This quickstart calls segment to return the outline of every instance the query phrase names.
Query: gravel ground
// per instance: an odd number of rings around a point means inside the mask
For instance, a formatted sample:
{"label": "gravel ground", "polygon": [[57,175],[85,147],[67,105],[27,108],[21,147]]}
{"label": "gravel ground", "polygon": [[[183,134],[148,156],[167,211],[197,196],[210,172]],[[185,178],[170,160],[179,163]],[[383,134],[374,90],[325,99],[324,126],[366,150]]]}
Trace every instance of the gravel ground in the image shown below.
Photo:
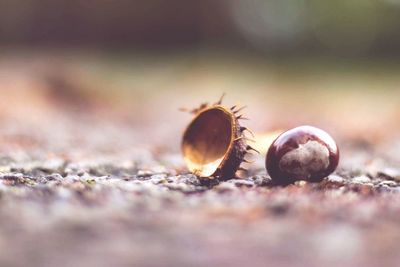
{"label": "gravel ground", "polygon": [[[317,185],[300,182],[287,187],[273,187],[265,170],[263,155],[258,156],[243,179],[235,179],[224,182],[200,180],[186,171],[179,149],[180,130],[189,118],[177,116],[174,102],[174,119],[161,102],[155,101],[145,109],[157,112],[158,117],[128,116],[118,108],[96,103],[90,95],[85,97],[73,91],[71,86],[53,78],[46,85],[22,78],[14,73],[0,77],[0,83],[7,92],[0,102],[0,266],[75,266],[175,266],[305,266],[399,266],[400,212],[400,137],[396,135],[396,123],[391,134],[382,127],[382,133],[359,138],[364,128],[337,120],[338,129],[348,131],[337,134],[342,156],[338,171]],[[366,118],[362,127],[367,127],[373,118]],[[33,84],[42,89],[35,91],[28,89]],[[349,131],[349,126],[360,131]],[[53,87],[66,89],[53,91]]]}
{"label": "gravel ground", "polygon": [[41,125],[23,127],[15,121],[3,121],[0,164],[0,266],[203,266],[207,265],[252,266],[371,266],[398,266],[400,259],[398,248],[400,237],[400,169],[373,155],[353,149],[344,157],[339,171],[318,184],[299,183],[285,188],[271,186],[264,169],[262,157],[258,158],[243,179],[236,179],[225,182],[200,180],[186,171],[179,153],[166,150],[160,151],[135,145],[135,127],[82,116],[77,121],[75,112],[65,117],[59,117],[46,127]]}

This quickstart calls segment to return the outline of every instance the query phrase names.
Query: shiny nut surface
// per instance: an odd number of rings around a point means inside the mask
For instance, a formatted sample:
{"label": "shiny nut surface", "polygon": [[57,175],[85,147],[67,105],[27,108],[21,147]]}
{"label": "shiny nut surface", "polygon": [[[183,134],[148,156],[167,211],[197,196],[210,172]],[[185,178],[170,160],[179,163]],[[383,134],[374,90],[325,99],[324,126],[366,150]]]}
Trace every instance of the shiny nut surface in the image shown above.
{"label": "shiny nut surface", "polygon": [[304,180],[312,182],[318,182],[333,172],[337,167],[339,160],[339,150],[335,142],[331,136],[323,130],[310,126],[301,126],[283,133],[273,142],[268,151],[266,161],[266,168],[274,183],[285,185],[292,183],[298,180]]}

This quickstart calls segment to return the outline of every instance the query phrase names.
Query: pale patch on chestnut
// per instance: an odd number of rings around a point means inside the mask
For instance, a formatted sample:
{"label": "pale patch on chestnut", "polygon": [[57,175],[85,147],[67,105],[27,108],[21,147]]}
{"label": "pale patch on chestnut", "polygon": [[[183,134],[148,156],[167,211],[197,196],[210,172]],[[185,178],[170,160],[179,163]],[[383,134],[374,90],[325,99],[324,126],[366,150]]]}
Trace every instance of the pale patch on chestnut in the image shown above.
{"label": "pale patch on chestnut", "polygon": [[305,144],[299,146],[299,148],[295,149],[284,154],[279,163],[280,169],[285,170],[298,178],[306,179],[310,177],[312,173],[318,172],[325,169],[329,166],[329,150],[318,142],[314,141],[310,141]]}

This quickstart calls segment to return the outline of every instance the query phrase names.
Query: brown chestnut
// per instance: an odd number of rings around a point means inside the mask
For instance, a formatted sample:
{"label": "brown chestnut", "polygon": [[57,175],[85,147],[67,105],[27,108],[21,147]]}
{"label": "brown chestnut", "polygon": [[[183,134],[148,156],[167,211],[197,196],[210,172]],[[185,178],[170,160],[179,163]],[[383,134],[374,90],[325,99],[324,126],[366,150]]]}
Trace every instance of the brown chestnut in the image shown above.
{"label": "brown chestnut", "polygon": [[299,180],[303,180],[311,182],[318,182],[333,172],[339,164],[339,150],[335,142],[331,136],[323,130],[310,126],[300,126],[283,133],[273,142],[268,151],[266,161],[266,167],[269,174],[275,184],[286,185]]}

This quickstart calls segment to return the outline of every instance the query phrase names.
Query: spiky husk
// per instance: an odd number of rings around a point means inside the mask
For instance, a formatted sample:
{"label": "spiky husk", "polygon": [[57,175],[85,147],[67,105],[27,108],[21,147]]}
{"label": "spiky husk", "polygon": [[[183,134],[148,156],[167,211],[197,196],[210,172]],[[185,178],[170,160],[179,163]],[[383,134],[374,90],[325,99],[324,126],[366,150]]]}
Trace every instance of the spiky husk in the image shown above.
{"label": "spiky husk", "polygon": [[[229,151],[227,151],[227,156],[223,162],[221,162],[220,167],[216,170],[215,176],[222,180],[226,180],[237,177],[235,176],[240,167],[243,162],[244,162],[246,154],[248,154],[246,138],[240,126],[238,119],[236,119],[236,126],[237,124],[236,130],[234,134],[235,136],[235,140],[233,145]],[[245,170],[244,168],[241,170]]]}
{"label": "spiky husk", "polygon": [[[232,139],[230,144],[228,148],[223,156],[223,159],[220,163],[218,167],[213,174],[202,178],[210,179],[217,178],[221,180],[226,180],[234,178],[238,178],[236,177],[238,170],[243,171],[247,171],[245,168],[241,167],[241,164],[248,161],[245,159],[246,155],[251,154],[251,151],[257,151],[247,144],[248,139],[245,134],[246,131],[252,132],[245,127],[241,127],[239,120],[247,119],[242,116],[237,114],[245,107],[239,108],[236,106],[234,106],[229,109],[222,106],[222,98],[218,102],[212,105],[202,104],[199,108],[189,111],[197,117],[192,121],[188,128],[190,127],[196,118],[204,112],[214,109],[222,109],[231,116],[232,126]],[[185,131],[184,138],[182,145],[185,141]],[[184,154],[185,160],[187,156]]]}

